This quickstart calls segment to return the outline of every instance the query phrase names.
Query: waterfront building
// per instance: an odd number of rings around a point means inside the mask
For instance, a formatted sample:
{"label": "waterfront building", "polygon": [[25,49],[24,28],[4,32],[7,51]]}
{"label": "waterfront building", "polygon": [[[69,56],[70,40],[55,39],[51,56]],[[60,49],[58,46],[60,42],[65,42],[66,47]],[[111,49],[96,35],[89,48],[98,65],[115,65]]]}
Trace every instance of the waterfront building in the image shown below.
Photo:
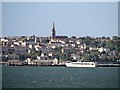
{"label": "waterfront building", "polygon": [[49,42],[49,47],[60,47],[64,45],[60,42],[51,42],[50,44]]}

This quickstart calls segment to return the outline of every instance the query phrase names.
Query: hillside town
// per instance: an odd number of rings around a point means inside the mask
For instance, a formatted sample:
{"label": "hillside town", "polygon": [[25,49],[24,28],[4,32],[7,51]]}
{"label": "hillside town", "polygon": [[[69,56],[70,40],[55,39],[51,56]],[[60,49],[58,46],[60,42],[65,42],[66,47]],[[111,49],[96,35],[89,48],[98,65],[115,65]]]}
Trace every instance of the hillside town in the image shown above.
{"label": "hillside town", "polygon": [[68,61],[91,61],[99,63],[120,63],[120,37],[116,36],[110,37],[101,36],[103,37],[92,37],[88,36],[84,37],[78,37],[74,36],[70,37],[66,36],[57,36],[56,33],[56,29],[54,24],[53,22],[51,33],[51,35],[47,37],[39,37],[34,35],[30,36],[13,36],[1,37],[0,40],[0,47],[1,47],[0,57],[3,63],[4,62],[14,63],[25,64],[34,64],[41,65],[46,63],[48,65],[55,65],[59,64],[61,65]]}

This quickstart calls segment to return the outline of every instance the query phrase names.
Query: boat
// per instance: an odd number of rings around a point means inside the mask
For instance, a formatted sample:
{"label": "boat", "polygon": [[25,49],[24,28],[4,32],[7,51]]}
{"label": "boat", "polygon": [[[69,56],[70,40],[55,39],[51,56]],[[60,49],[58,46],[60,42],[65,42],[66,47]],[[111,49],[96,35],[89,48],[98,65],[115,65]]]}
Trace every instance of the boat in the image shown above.
{"label": "boat", "polygon": [[66,62],[66,66],[69,67],[96,67],[97,65],[97,63],[95,62]]}

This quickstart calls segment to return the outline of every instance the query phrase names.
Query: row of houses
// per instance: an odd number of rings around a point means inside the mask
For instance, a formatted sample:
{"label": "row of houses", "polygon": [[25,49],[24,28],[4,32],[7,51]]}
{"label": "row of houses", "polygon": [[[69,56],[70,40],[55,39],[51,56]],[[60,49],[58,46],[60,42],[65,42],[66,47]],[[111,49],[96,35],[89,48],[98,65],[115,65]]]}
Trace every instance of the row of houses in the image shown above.
{"label": "row of houses", "polygon": [[[73,37],[68,38],[66,37],[61,38],[63,37],[58,38],[42,37],[36,37],[34,34],[33,36],[27,37],[28,36],[12,37],[1,37],[0,40],[0,46],[1,48],[0,53],[3,60],[14,60],[12,59],[21,60],[27,60],[25,59],[30,58],[40,60],[48,60],[55,59],[62,60],[75,59],[79,59],[83,60],[84,58],[84,54],[91,52],[95,52],[99,54],[99,57],[102,57],[104,53],[105,54],[108,56],[109,55],[113,55],[119,59],[119,55],[118,51],[114,49],[113,51],[111,48],[107,47],[106,42],[112,41],[112,39],[108,38],[94,38],[88,37],[82,38],[84,37],[79,38]],[[111,43],[110,43],[111,45],[113,44]],[[116,56],[117,54],[118,56]]]}

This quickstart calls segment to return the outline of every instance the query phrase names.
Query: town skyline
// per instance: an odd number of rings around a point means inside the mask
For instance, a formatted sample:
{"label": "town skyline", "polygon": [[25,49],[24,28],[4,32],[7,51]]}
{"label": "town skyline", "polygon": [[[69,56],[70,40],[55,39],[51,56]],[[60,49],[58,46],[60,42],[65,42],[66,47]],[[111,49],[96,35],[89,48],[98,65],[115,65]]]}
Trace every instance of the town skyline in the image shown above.
{"label": "town skyline", "polygon": [[[3,38],[6,37],[23,37],[21,36],[25,37],[29,37],[33,36],[38,37],[47,37],[51,39],[60,38],[72,38],[72,37],[76,38],[89,37],[93,38],[97,38],[97,35],[96,37],[94,36],[88,36],[90,35],[84,36],[79,36],[71,35],[73,36],[60,35],[57,33],[56,27],[54,22],[53,21],[52,25],[49,36],[37,36],[34,34],[28,36],[24,35],[14,36],[2,36]],[[98,38],[103,38],[101,37],[109,38],[113,38],[115,36],[116,38],[116,36],[120,37],[118,35],[114,35],[110,37],[106,36],[98,36]]]}
{"label": "town skyline", "polygon": [[70,37],[72,36],[81,37],[89,36],[94,37],[100,37],[104,36],[107,37],[118,36],[118,26],[117,22],[118,18],[117,15],[118,13],[117,8],[118,10],[117,2],[105,3],[106,2],[102,3],[98,2],[97,3],[93,2],[89,3],[88,2],[84,3],[54,3],[45,3],[39,2],[41,3],[3,3],[2,7],[3,9],[3,25],[2,36],[29,36],[33,35],[40,36],[50,36],[51,34],[52,23],[54,22],[56,27],[57,35],[64,35]]}

